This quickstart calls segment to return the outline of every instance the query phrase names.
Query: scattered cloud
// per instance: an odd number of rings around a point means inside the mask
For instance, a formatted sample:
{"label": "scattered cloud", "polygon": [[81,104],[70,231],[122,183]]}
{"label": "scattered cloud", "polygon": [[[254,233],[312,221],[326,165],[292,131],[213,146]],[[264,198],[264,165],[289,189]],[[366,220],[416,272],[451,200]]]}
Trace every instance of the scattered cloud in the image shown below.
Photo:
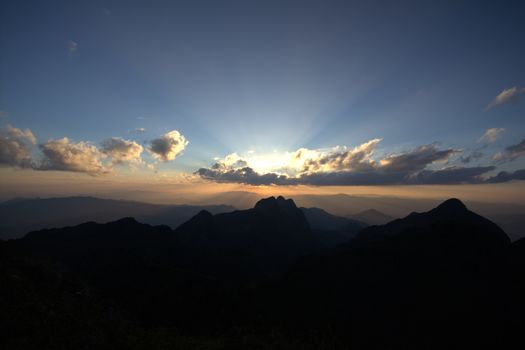
{"label": "scattered cloud", "polygon": [[146,129],[142,127],[138,128],[137,127],[134,131],[137,133],[145,133],[146,131]]}
{"label": "scattered cloud", "polygon": [[16,166],[17,167],[26,168],[31,167],[32,161],[31,154],[31,150],[36,143],[36,139],[32,132],[28,129],[22,130],[8,125],[0,129],[0,165]]}
{"label": "scattered cloud", "polygon": [[69,40],[68,43],[68,53],[70,56],[74,54],[78,49],[78,43],[72,40]]}
{"label": "scattered cloud", "polygon": [[485,131],[485,132],[482,137],[477,141],[480,142],[485,142],[492,143],[494,142],[504,133],[505,129],[503,128],[490,128]]}
{"label": "scattered cloud", "polygon": [[44,157],[39,165],[34,167],[37,170],[47,170],[68,171],[86,173],[94,176],[104,174],[111,172],[111,168],[107,167],[103,164],[103,159],[107,156],[95,146],[87,142],[80,142],[76,143],[72,142],[66,137],[56,140],[50,140],[43,144],[39,145]]}
{"label": "scattered cloud", "polygon": [[525,139],[523,139],[520,143],[506,147],[504,151],[500,152],[497,152],[497,153],[493,155],[492,160],[502,162],[507,161],[511,161],[521,157],[525,156]]}
{"label": "scattered cloud", "polygon": [[135,165],[142,163],[141,155],[143,151],[143,147],[139,144],[134,141],[127,140],[120,138],[114,137],[109,139],[105,140],[101,143],[102,147],[101,148],[102,153],[106,154],[111,159],[112,165],[125,163]]}
{"label": "scattered cloud", "polygon": [[523,139],[520,143],[513,145],[510,146],[506,148],[506,152],[508,153],[510,159],[512,160],[520,157],[525,156],[525,139]]}
{"label": "scattered cloud", "polygon": [[466,164],[468,164],[474,161],[481,159],[484,155],[482,152],[478,151],[474,151],[467,156],[461,156],[460,159],[461,163]]}
{"label": "scattered cloud", "polygon": [[513,88],[505,89],[500,93],[499,93],[493,101],[488,105],[486,109],[489,109],[494,107],[498,105],[507,104],[507,103],[516,102],[524,95],[525,95],[525,87],[523,88],[511,87]]}
{"label": "scattered cloud", "polygon": [[185,138],[185,137],[176,130],[173,130],[150,142],[149,150],[155,159],[166,162],[173,160],[185,149],[189,142]]}

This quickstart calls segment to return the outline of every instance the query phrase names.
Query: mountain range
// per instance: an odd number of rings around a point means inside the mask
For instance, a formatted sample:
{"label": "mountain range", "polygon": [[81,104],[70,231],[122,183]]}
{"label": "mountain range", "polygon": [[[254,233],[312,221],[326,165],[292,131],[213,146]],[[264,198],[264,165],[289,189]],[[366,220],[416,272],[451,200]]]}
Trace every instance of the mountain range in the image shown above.
{"label": "mountain range", "polygon": [[426,212],[414,213],[383,225],[367,226],[357,221],[334,216],[316,208],[298,208],[292,199],[270,197],[257,202],[253,208],[214,214],[204,209],[175,229],[165,225],[155,226],[141,223],[130,217],[103,224],[89,222],[74,226],[34,231],[19,239],[0,242],[0,296],[3,301],[0,328],[7,331],[0,341],[4,348],[63,348],[83,346],[89,348],[159,348],[174,347],[202,349],[242,348],[425,349],[493,347],[510,348],[523,342],[519,335],[525,324],[525,304],[521,296],[525,291],[525,244],[523,239],[513,242],[498,225],[471,211],[459,200],[451,199]]}

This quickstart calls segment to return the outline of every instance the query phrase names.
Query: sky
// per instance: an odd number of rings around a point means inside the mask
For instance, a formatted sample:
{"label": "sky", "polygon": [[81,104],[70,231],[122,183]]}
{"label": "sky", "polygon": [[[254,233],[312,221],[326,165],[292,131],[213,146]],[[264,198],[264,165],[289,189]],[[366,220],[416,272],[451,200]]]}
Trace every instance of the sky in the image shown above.
{"label": "sky", "polygon": [[489,201],[498,193],[509,193],[509,200],[525,200],[525,28],[522,23],[525,4],[521,1],[91,1],[1,1],[0,13],[0,197],[101,193],[118,198],[126,192],[167,191],[175,197],[202,191],[230,191],[386,193],[390,191],[433,193],[432,186],[467,195],[478,192]]}

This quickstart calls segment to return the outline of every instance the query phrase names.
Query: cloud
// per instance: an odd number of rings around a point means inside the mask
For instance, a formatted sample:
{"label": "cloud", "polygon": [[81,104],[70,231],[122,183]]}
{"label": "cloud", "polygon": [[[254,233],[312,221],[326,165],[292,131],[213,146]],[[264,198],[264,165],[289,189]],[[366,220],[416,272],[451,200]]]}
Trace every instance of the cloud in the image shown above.
{"label": "cloud", "polygon": [[31,130],[27,129],[23,130],[8,125],[0,129],[0,165],[4,165],[15,166],[25,168],[30,167],[32,163],[31,150],[36,143],[36,139]]}
{"label": "cloud", "polygon": [[513,145],[510,146],[506,148],[506,152],[508,153],[510,159],[515,159],[519,157],[525,156],[525,139],[523,139],[520,143]]}
{"label": "cloud", "polygon": [[525,139],[523,139],[520,143],[506,147],[504,151],[502,152],[497,152],[497,153],[493,155],[492,160],[497,161],[503,162],[506,161],[511,161],[518,158],[525,156]]}
{"label": "cloud", "polygon": [[141,153],[143,152],[143,147],[134,141],[126,140],[121,138],[113,137],[102,142],[101,152],[111,158],[113,164],[122,164],[126,163],[131,164],[138,164],[142,163]]}
{"label": "cloud", "polygon": [[94,176],[104,174],[111,172],[111,168],[106,167],[102,162],[106,155],[95,146],[87,142],[80,142],[76,143],[72,142],[66,137],[56,140],[51,140],[43,144],[39,145],[44,157],[39,165],[34,167],[37,170],[47,170],[68,171],[86,173]]}
{"label": "cloud", "polygon": [[521,169],[513,172],[508,173],[510,172],[503,171],[499,172],[496,176],[491,177],[486,180],[487,183],[501,183],[508,182],[514,180],[525,180],[525,169]]}
{"label": "cloud", "polygon": [[68,54],[71,55],[72,55],[77,51],[78,47],[78,43],[72,40],[69,40],[68,43]]}
{"label": "cloud", "polygon": [[460,161],[464,164],[468,164],[472,162],[482,158],[484,155],[483,153],[478,151],[474,151],[467,156],[462,156],[460,157]]}
{"label": "cloud", "polygon": [[435,162],[444,161],[448,160],[453,155],[459,151],[453,149],[439,150],[433,143],[428,145],[423,145],[411,151],[404,153],[395,155],[391,155],[385,158],[380,161],[381,169],[386,172],[411,173],[423,170],[426,166]]}
{"label": "cloud", "polygon": [[153,157],[164,162],[173,160],[185,149],[189,142],[185,138],[185,137],[176,130],[173,130],[163,135],[159,138],[152,140],[150,143],[149,151],[152,153]]}
{"label": "cloud", "polygon": [[494,107],[498,105],[506,104],[512,102],[517,102],[524,94],[525,96],[525,88],[521,88],[513,87],[508,89],[504,89],[501,93],[497,95],[495,99],[488,105],[486,109],[489,109]]}
{"label": "cloud", "polygon": [[495,169],[494,165],[483,167],[453,167],[440,170],[426,170],[413,174],[384,172],[380,171],[357,172],[341,171],[305,173],[297,177],[291,177],[287,175],[272,173],[259,174],[249,167],[233,169],[223,172],[215,169],[203,168],[199,169],[195,174],[206,180],[223,183],[239,183],[251,185],[302,185],[325,186],[357,186],[380,185],[407,185],[430,184],[449,184],[482,183],[484,182],[482,175]]}
{"label": "cloud", "polygon": [[345,148],[341,150],[336,148],[327,152],[301,149],[293,153],[292,159],[302,159],[304,163],[301,172],[297,174],[270,172],[257,172],[247,160],[234,153],[224,159],[218,160],[212,167],[199,169],[194,173],[204,179],[217,182],[229,182],[253,185],[304,185],[327,186],[368,185],[421,184],[441,183],[445,184],[474,183],[479,183],[483,181],[481,175],[494,170],[495,166],[475,167],[450,167],[438,170],[427,169],[428,166],[436,162],[446,161],[458,151],[451,149],[439,150],[435,144],[424,145],[403,153],[390,155],[377,161],[371,157],[380,139],[374,139],[350,150]]}
{"label": "cloud", "polygon": [[490,128],[485,131],[485,132],[482,137],[477,141],[480,142],[485,142],[492,143],[496,141],[502,134],[505,130],[504,128]]}
{"label": "cloud", "polygon": [[217,159],[217,161],[212,167],[212,169],[217,170],[223,171],[234,170],[238,168],[243,168],[247,166],[247,161],[243,159],[236,153],[233,153],[228,155],[223,159]]}
{"label": "cloud", "polygon": [[[303,170],[306,171],[327,171],[350,170],[360,171],[372,169],[375,165],[375,162],[370,158],[381,139],[374,139],[365,143],[350,150],[346,149],[339,151],[333,151],[313,159],[311,158],[305,160]],[[301,156],[304,151],[299,150],[296,156]]]}
{"label": "cloud", "polygon": [[495,169],[495,166],[481,166],[479,167],[450,167],[439,170],[424,170],[415,174],[408,179],[407,183],[420,184],[448,184],[481,183],[485,180],[480,176]]}
{"label": "cloud", "polygon": [[136,128],[134,131],[137,133],[145,133],[146,131],[146,129],[142,127],[140,128]]}
{"label": "cloud", "polygon": [[223,170],[208,168],[201,168],[194,173],[200,176],[201,178],[221,183],[240,183],[252,185],[292,185],[300,183],[293,178],[287,176],[274,173],[270,173],[260,174],[256,172],[250,167],[242,167],[242,168]]}

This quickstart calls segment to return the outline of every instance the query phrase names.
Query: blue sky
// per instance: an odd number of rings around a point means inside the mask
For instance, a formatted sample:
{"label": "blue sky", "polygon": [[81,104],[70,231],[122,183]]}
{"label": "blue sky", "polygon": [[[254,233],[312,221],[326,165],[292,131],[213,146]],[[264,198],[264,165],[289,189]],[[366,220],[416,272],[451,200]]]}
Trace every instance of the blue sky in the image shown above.
{"label": "blue sky", "polygon": [[[381,139],[373,152],[376,162],[390,155],[411,152],[423,145],[436,144],[436,150],[462,150],[428,165],[427,170],[447,166],[467,166],[457,161],[475,151],[483,154],[468,166],[496,166],[487,176],[503,170],[510,172],[525,168],[524,156],[505,150],[525,139],[525,89],[524,2],[496,1],[181,1],[4,1],[0,9],[0,108],[4,125],[31,130],[39,144],[66,137],[72,142],[89,142],[101,148],[100,143],[112,137],[134,141],[144,147],[143,157],[146,163],[154,163],[158,170],[191,173],[221,162],[229,170],[238,170],[217,159],[235,153],[250,166],[249,154],[291,153],[301,148],[331,152],[335,146],[346,146],[351,150],[371,140]],[[153,141],[175,129],[190,143],[171,160],[147,152]],[[515,98],[486,108],[499,94],[516,86]],[[503,129],[494,140],[479,140],[489,128]],[[73,168],[49,165],[31,168],[67,171]],[[36,159],[43,150],[35,145],[32,151]],[[278,170],[254,168],[260,172]],[[500,152],[506,160],[496,157]]]}

